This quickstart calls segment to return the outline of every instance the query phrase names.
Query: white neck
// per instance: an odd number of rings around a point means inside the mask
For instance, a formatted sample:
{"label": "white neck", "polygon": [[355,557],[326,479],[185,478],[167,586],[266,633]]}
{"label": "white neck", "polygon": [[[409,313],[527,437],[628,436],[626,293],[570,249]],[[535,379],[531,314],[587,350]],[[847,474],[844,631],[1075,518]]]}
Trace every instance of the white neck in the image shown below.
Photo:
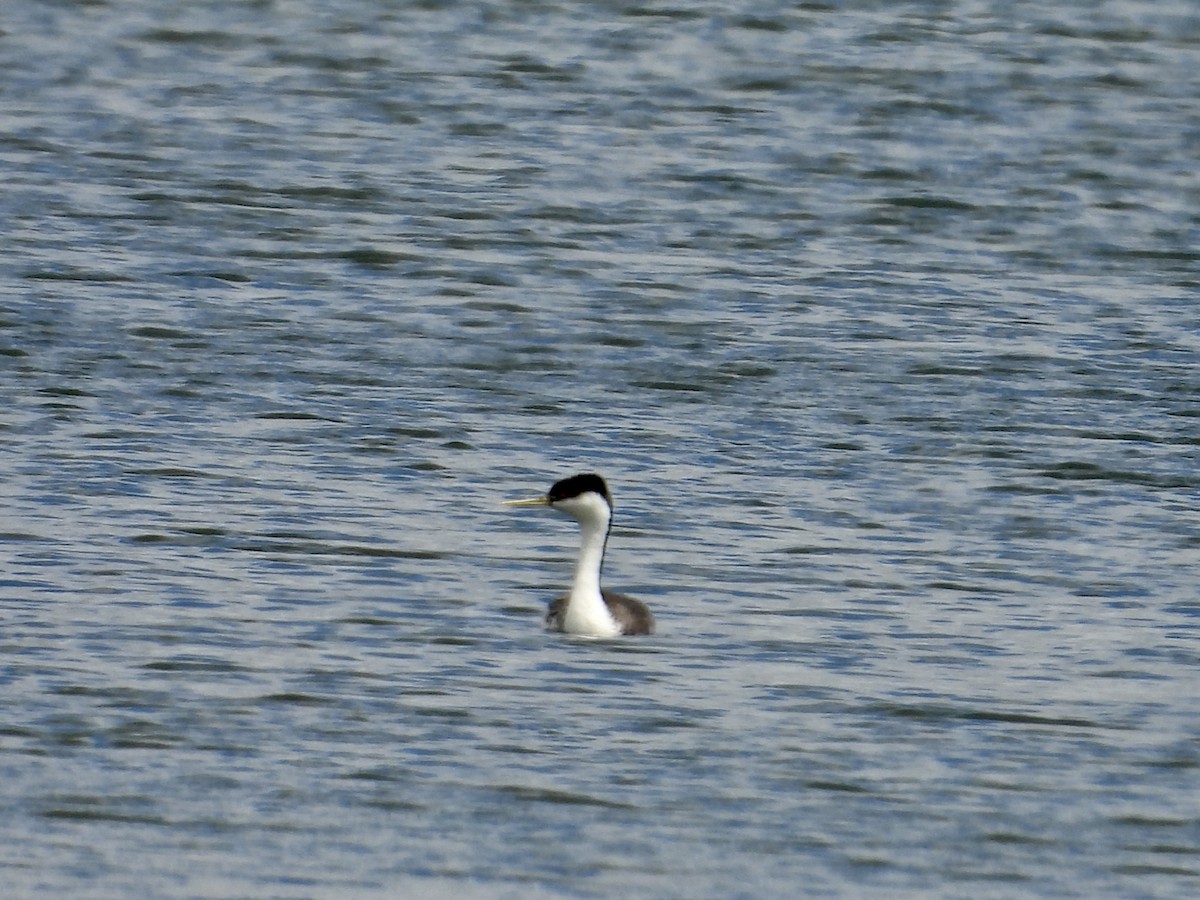
{"label": "white neck", "polygon": [[607,506],[602,501],[581,514],[574,513],[581,525],[581,547],[563,621],[563,631],[575,634],[605,637],[620,634],[620,627],[609,612],[601,594],[600,577],[610,516]]}

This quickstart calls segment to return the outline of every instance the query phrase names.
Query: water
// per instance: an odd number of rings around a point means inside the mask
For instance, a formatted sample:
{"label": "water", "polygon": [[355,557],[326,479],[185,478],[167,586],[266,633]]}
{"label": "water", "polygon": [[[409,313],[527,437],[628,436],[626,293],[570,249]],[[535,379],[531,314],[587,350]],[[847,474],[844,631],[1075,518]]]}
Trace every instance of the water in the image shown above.
{"label": "water", "polygon": [[[0,217],[7,237],[0,265],[0,589],[3,593],[0,864],[7,897],[153,897],[1193,897],[1200,889],[1200,597],[1200,329],[1199,292],[1200,17],[1189,2],[764,4],[745,15],[706,3],[8,3],[0,23]],[[618,505],[607,580],[651,604],[661,629],[652,639],[594,643],[541,632],[541,610],[568,577],[576,535],[567,519],[498,505],[592,468],[610,478]]]}

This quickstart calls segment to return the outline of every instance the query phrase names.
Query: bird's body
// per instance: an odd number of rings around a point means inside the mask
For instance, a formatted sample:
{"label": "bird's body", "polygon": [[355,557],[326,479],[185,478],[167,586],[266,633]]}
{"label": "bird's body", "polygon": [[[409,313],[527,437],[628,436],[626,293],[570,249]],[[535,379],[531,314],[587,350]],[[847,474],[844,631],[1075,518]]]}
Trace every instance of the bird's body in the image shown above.
{"label": "bird's body", "polygon": [[[616,622],[619,629],[615,634],[630,635],[653,633],[654,625],[653,617],[648,608],[638,600],[623,594],[602,590],[601,597],[609,616]],[[545,619],[546,627],[553,631],[573,633],[585,633],[568,627],[566,620],[566,614],[570,595],[564,593],[551,602]]]}
{"label": "bird's body", "polygon": [[647,606],[630,597],[601,590],[600,576],[612,515],[611,497],[603,478],[594,474],[581,474],[556,482],[545,497],[506,502],[513,506],[549,506],[574,518],[581,526],[581,547],[570,592],[552,601],[546,619],[547,628],[579,635],[603,637],[654,633],[654,619]]}

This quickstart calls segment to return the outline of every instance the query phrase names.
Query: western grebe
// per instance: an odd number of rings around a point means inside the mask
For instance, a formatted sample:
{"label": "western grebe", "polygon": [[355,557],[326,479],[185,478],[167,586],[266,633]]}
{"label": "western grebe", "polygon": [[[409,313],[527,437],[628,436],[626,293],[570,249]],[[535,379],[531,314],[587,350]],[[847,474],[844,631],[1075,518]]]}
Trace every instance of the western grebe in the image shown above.
{"label": "western grebe", "polygon": [[654,633],[654,617],[643,603],[630,597],[602,590],[600,583],[601,570],[612,517],[612,499],[604,480],[597,474],[576,475],[556,482],[545,496],[520,500],[504,501],[505,505],[516,507],[548,506],[575,519],[581,525],[581,547],[570,592],[551,601],[545,624],[552,630],[587,636],[606,637]]}

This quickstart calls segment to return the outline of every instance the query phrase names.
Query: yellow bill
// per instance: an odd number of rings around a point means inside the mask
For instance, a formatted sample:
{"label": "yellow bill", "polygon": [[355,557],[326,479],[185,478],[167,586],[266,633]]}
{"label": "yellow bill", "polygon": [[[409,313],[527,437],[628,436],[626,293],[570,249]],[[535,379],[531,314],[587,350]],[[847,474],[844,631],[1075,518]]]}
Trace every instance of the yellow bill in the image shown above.
{"label": "yellow bill", "polygon": [[502,501],[502,505],[513,507],[529,507],[550,505],[547,497],[542,496],[533,498],[510,500]]}

